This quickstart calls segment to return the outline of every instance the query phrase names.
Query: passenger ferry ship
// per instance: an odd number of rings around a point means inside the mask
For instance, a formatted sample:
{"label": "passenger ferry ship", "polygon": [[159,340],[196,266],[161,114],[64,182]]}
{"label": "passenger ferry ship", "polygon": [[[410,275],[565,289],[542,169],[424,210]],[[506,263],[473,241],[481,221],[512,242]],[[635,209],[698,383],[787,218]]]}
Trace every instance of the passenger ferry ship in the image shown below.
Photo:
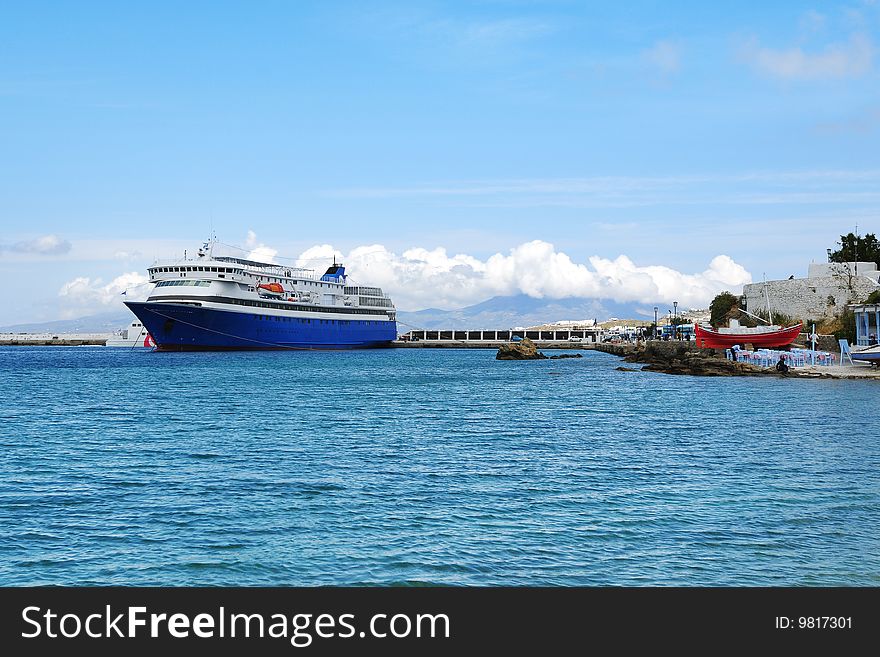
{"label": "passenger ferry ship", "polygon": [[344,266],[335,263],[319,278],[311,270],[213,254],[215,241],[208,241],[198,252],[197,258],[174,261],[157,261],[148,269],[149,279],[155,286],[146,302],[124,302],[146,328],[160,351],[208,350],[309,349],[344,349],[388,346],[397,337],[396,310],[389,296],[377,287],[349,286]]}

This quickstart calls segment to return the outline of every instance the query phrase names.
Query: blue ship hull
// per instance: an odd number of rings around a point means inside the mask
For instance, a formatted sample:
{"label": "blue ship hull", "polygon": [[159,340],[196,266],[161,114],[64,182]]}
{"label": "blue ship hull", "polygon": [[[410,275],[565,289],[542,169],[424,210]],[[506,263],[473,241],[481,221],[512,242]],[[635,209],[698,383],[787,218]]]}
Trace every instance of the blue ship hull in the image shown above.
{"label": "blue ship hull", "polygon": [[140,302],[124,302],[147,329],[155,342],[158,350],[165,351],[291,349],[347,349],[385,347],[397,337],[396,322],[376,320],[318,319],[294,316],[281,317],[221,310],[183,304]]}

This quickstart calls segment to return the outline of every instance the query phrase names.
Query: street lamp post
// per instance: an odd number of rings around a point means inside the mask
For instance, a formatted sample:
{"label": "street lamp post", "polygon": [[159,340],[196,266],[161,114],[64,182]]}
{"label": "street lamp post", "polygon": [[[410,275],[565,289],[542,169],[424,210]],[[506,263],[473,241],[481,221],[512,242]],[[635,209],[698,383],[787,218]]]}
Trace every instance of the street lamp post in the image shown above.
{"label": "street lamp post", "polygon": [[656,306],[653,308],[654,312],[654,332],[653,330],[654,335],[653,336],[655,340],[657,337],[657,332],[658,312],[659,308]]}
{"label": "street lamp post", "polygon": [[678,318],[677,309],[678,302],[674,300],[673,305],[673,326],[674,334],[677,339],[681,339],[681,335],[678,328],[679,326],[679,322]]}

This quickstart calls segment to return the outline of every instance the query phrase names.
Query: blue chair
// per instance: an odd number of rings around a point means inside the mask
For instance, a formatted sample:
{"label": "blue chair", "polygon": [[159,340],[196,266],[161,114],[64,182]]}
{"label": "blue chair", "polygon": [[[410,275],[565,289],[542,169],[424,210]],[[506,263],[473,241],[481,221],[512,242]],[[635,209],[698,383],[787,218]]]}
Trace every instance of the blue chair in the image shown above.
{"label": "blue chair", "polygon": [[844,363],[844,359],[848,359],[850,364],[854,365],[853,361],[851,357],[851,352],[848,340],[844,339],[839,339],[840,353],[841,351],[840,359],[840,363],[841,367]]}

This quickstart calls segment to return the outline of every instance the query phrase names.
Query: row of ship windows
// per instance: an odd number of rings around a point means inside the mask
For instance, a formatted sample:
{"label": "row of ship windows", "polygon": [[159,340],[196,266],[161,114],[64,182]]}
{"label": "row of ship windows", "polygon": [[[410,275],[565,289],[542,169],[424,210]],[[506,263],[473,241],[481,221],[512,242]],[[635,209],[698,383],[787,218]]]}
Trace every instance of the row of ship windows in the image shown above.
{"label": "row of ship windows", "polygon": [[344,293],[348,295],[355,295],[372,296],[381,297],[383,293],[380,288],[368,287],[344,287]]}
{"label": "row of ship windows", "polygon": [[196,271],[230,273],[241,273],[241,270],[231,268],[219,267],[195,266],[182,266],[180,267],[161,267],[152,269],[151,272],[160,272],[164,273],[173,272],[185,272]]}
{"label": "row of ship windows", "polygon": [[169,281],[162,281],[157,283],[156,287],[179,286],[190,286],[209,287],[211,283],[210,281],[200,280],[173,280]]}
{"label": "row of ship windows", "polygon": [[382,298],[359,297],[359,301],[360,305],[369,306],[386,307],[390,308],[393,305],[390,299]]}
{"label": "row of ship windows", "polygon": [[[158,273],[183,272],[208,272],[231,273],[243,274],[242,270],[222,267],[192,266],[182,266],[178,267],[161,267],[150,270],[153,274]],[[322,288],[339,287],[339,285],[334,285],[303,280],[299,281],[293,280],[294,284],[308,285]],[[257,276],[256,279],[267,282],[283,282],[282,278],[261,276]]]}
{"label": "row of ship windows", "polygon": [[347,307],[343,310],[338,307],[310,306],[306,307],[285,305],[267,302],[260,302],[243,299],[227,298],[221,302],[239,305],[269,308],[291,311],[325,312],[338,313],[343,312],[347,314],[369,314],[376,315],[378,311],[360,309]]}
{"label": "row of ship windows", "polygon": [[258,320],[269,321],[289,322],[293,321],[301,323],[311,324],[312,323],[326,325],[334,325],[349,324],[355,322],[361,325],[386,325],[388,322],[381,321],[359,320],[323,320],[303,318],[295,318],[275,316],[254,315],[253,317]]}

